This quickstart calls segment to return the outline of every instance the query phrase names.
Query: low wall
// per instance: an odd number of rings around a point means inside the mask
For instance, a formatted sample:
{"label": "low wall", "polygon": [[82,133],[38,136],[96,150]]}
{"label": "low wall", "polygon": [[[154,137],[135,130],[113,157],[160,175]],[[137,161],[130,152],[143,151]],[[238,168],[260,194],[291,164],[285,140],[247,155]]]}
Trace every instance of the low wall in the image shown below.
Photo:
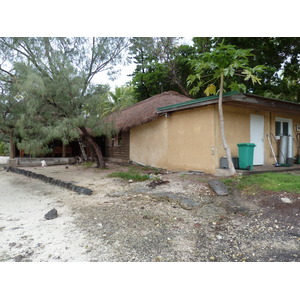
{"label": "low wall", "polygon": [[[10,159],[9,161],[9,165],[13,167],[18,166],[41,166],[41,161],[44,160],[45,160],[47,165],[49,166],[54,165],[61,165],[66,164],[73,163],[74,159],[75,158],[65,157],[67,158],[57,157],[53,157],[49,158],[20,158]],[[16,164],[14,166],[13,160],[17,161],[16,162]]]}
{"label": "low wall", "polygon": [[40,174],[22,169],[10,167],[5,167],[5,168],[7,172],[11,172],[29,177],[34,179],[38,179],[43,181],[43,182],[58,186],[72,191],[78,193],[76,194],[88,195],[92,195],[93,191],[91,189],[75,185],[69,182],[65,182],[60,180],[57,180],[51,177],[50,177]]}

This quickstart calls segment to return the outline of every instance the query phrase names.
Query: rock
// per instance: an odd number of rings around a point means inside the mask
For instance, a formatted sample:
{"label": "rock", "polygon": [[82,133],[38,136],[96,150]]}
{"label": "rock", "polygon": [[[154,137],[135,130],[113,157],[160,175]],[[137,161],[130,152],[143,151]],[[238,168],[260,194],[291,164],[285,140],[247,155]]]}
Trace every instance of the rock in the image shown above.
{"label": "rock", "polygon": [[58,214],[56,209],[54,208],[51,210],[46,214],[45,213],[45,218],[48,220],[50,220],[58,217]]}
{"label": "rock", "polygon": [[121,197],[126,195],[126,193],[121,191],[122,192],[112,192],[105,195],[108,197]]}
{"label": "rock", "polygon": [[282,197],[284,198],[281,198],[281,201],[285,202],[283,203],[288,203],[288,204],[292,203],[292,200],[286,197]]}
{"label": "rock", "polygon": [[93,192],[91,189],[85,188],[81,188],[80,194],[87,195],[91,195]]}
{"label": "rock", "polygon": [[150,183],[147,185],[149,187],[154,189],[156,186],[169,183],[169,181],[165,181],[158,179],[159,180],[154,180]]}
{"label": "rock", "polygon": [[211,187],[218,196],[223,196],[228,195],[228,189],[226,185],[220,181],[216,179],[214,179],[209,181],[208,182],[209,186]]}
{"label": "rock", "polygon": [[181,197],[177,199],[179,206],[183,208],[183,209],[190,210],[199,206],[200,205],[191,199]]}
{"label": "rock", "polygon": [[154,262],[162,262],[163,261],[163,257],[161,256],[156,256],[154,260],[156,261]]}
{"label": "rock", "polygon": [[22,255],[17,255],[14,259],[15,262],[21,262],[24,258],[24,256]]}
{"label": "rock", "polygon": [[29,249],[26,251],[26,255],[29,256],[33,255],[34,251],[31,249]]}

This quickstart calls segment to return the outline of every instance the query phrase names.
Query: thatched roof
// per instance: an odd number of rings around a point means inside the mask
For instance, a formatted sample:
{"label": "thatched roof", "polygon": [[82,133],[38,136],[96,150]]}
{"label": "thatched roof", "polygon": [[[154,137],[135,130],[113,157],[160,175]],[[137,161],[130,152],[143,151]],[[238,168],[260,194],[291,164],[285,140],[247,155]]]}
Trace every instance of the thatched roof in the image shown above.
{"label": "thatched roof", "polygon": [[122,131],[126,131],[133,127],[135,127],[154,120],[158,118],[157,108],[184,102],[191,100],[192,99],[173,91],[167,91],[169,92],[164,92],[137,103],[120,111],[114,113],[110,115],[109,119],[114,121],[117,128]]}

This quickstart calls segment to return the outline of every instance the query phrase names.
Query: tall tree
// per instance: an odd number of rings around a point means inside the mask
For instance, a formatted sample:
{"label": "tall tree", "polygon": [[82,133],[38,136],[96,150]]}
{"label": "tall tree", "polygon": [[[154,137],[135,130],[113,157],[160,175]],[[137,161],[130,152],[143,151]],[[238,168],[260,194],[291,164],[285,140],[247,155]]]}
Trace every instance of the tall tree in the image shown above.
{"label": "tall tree", "polygon": [[[82,134],[95,152],[97,160],[97,166],[104,167],[104,162],[100,148],[94,140],[92,136],[108,132],[111,128],[103,123],[100,110],[101,96],[95,94],[96,87],[93,83],[94,76],[100,72],[106,71],[112,72],[115,65],[122,61],[122,52],[130,44],[127,38],[46,38],[0,38],[0,48],[6,49],[8,61],[13,67],[12,75],[16,78],[15,86],[24,103],[26,103],[26,112],[19,121],[20,131],[23,136],[23,141],[20,146],[31,151],[35,149],[42,151],[47,151],[46,146],[50,139],[59,138],[66,144],[71,140],[77,138]],[[3,67],[0,71],[3,75],[6,71]]]}
{"label": "tall tree", "polygon": [[222,104],[223,98],[223,91],[225,87],[235,91],[246,90],[244,83],[239,83],[236,78],[242,78],[247,81],[251,79],[252,84],[259,83],[260,85],[260,79],[255,74],[255,73],[264,71],[265,67],[261,65],[258,65],[253,68],[248,67],[248,60],[252,55],[250,49],[237,49],[236,46],[220,44],[211,51],[203,53],[199,59],[191,61],[191,63],[195,70],[196,75],[189,75],[188,84],[190,85],[196,82],[196,86],[191,89],[190,93],[198,93],[201,86],[206,86],[205,93],[208,96],[212,94],[217,94],[217,86],[219,95],[218,106],[221,137],[224,149],[227,157],[230,175],[236,175],[236,171],[232,159],[231,150],[227,142],[225,133],[224,124],[223,108]]}
{"label": "tall tree", "polygon": [[185,95],[189,96],[186,80],[189,74],[191,74],[192,70],[188,62],[191,58],[195,58],[198,49],[189,45],[185,45],[181,43],[181,38],[167,37],[155,37],[151,38],[132,38],[131,54],[137,66],[133,74],[132,83],[137,93],[139,101],[168,90],[173,90]]}
{"label": "tall tree", "polygon": [[6,53],[0,49],[0,55],[1,59],[0,66],[0,135],[2,140],[10,144],[9,151],[11,159],[15,157],[15,147],[17,140],[18,135],[17,124],[18,119],[20,115],[24,110],[24,104],[19,96],[15,85],[16,83],[16,78],[13,73],[13,71],[9,66],[5,64]]}
{"label": "tall tree", "polygon": [[213,38],[214,42],[223,41],[227,44],[232,44],[239,48],[246,49],[251,48],[253,55],[249,60],[249,66],[253,67],[256,65],[264,65],[269,68],[259,75],[262,80],[263,85],[250,86],[250,83],[246,83],[247,89],[251,89],[255,94],[272,97],[279,98],[290,101],[300,102],[300,41],[299,37],[228,37],[226,38]]}

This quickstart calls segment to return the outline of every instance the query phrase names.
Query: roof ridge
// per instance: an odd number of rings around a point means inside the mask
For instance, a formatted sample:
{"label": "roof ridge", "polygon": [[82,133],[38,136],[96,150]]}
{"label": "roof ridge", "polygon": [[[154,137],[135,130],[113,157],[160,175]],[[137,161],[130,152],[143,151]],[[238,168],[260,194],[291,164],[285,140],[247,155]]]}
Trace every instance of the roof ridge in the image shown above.
{"label": "roof ridge", "polygon": [[166,95],[177,96],[181,96],[186,98],[190,98],[186,96],[174,91],[165,91],[167,92],[163,92],[159,94],[152,96],[151,97],[138,102],[119,111],[120,112],[124,111],[133,107],[141,105],[149,101],[153,100],[153,98],[158,98],[160,96]]}
{"label": "roof ridge", "polygon": [[[178,107],[183,107],[187,105],[194,104],[200,102],[205,102],[203,101],[218,99],[219,96],[217,95],[211,95],[213,96],[209,96],[201,98],[194,99],[184,102],[171,105],[157,108],[158,111],[164,110],[166,109]],[[223,97],[226,97],[239,94],[242,94],[236,91],[232,91],[223,94]]]}

